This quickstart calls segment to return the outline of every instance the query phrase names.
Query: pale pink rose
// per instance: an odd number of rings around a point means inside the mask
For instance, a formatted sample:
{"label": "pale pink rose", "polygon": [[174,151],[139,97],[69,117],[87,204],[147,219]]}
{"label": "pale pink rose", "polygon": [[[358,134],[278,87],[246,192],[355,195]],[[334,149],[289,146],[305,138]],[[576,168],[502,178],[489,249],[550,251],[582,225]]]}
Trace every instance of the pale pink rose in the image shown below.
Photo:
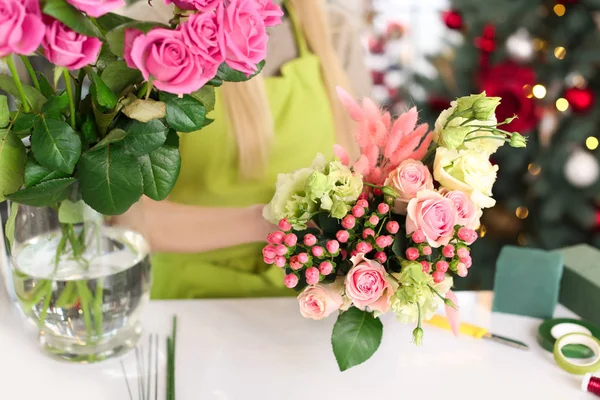
{"label": "pale pink rose", "polygon": [[49,17],[45,17],[46,29],[45,35],[42,43],[45,57],[52,63],[73,70],[80,69],[88,65],[96,62],[102,45],[102,43],[98,38],[85,36],[72,30],[61,22]]}
{"label": "pale pink rose", "polygon": [[419,229],[423,232],[429,245],[436,248],[448,244],[454,235],[454,227],[457,223],[458,217],[456,209],[452,200],[444,197],[440,193],[430,190],[424,190],[417,193],[417,197],[409,201],[407,209],[406,228],[407,236]]}
{"label": "pale pink rose", "polygon": [[351,258],[353,266],[348,273],[345,280],[345,288],[346,294],[352,301],[355,307],[364,310],[367,306],[370,309],[379,313],[384,313],[388,310],[390,303],[390,298],[393,293],[392,287],[386,278],[387,273],[381,264],[373,260],[366,259],[361,252]]}
{"label": "pale pink rose", "polygon": [[407,204],[411,199],[415,198],[418,192],[424,190],[434,190],[433,179],[429,170],[422,162],[411,159],[407,159],[400,164],[396,169],[391,172],[385,182],[385,185],[394,189],[400,196],[395,200],[394,209],[395,213],[405,214]]}
{"label": "pale pink rose", "polygon": [[153,85],[160,90],[176,94],[189,94],[199,89],[207,82],[215,76],[218,65],[208,63],[199,56],[193,53],[183,40],[183,35],[181,31],[161,28],[156,28],[144,34],[133,32],[126,32],[125,41],[125,52],[124,57],[129,67],[138,69],[146,80],[152,79]]}
{"label": "pale pink rose", "polygon": [[0,0],[0,57],[4,57],[10,54],[29,55],[33,53],[40,45],[45,33],[45,27],[42,19],[38,0]]}
{"label": "pale pink rose", "polygon": [[219,65],[223,62],[224,58],[219,45],[219,26],[216,14],[205,12],[191,15],[188,21],[184,23],[179,27],[182,32],[184,41],[190,48],[193,53],[199,55],[206,63]]}
{"label": "pale pink rose", "polygon": [[263,19],[265,26],[269,27],[277,25],[282,23],[281,18],[284,14],[280,6],[276,4],[274,4],[272,0],[252,0],[256,8]]}
{"label": "pale pink rose", "polygon": [[306,318],[317,320],[319,320],[327,317],[339,309],[343,302],[342,296],[341,285],[334,284],[330,284],[311,286],[307,287],[298,297],[301,314]]}
{"label": "pale pink rose", "polygon": [[125,1],[121,0],[67,0],[67,2],[86,14],[91,17],[97,18],[108,13],[126,5]]}
{"label": "pale pink rose", "polygon": [[447,198],[451,199],[453,202],[457,211],[457,224],[464,226],[470,229],[477,229],[480,224],[480,218],[482,214],[482,210],[473,202],[468,194],[459,190],[449,191],[443,188],[440,192]]}
{"label": "pale pink rose", "polygon": [[164,0],[164,3],[168,5],[173,3],[181,9],[185,10],[189,10],[210,11],[215,10],[219,5],[223,3],[223,0]]}
{"label": "pale pink rose", "polygon": [[260,63],[266,56],[268,36],[266,32],[265,24],[261,16],[252,3],[253,0],[231,0],[227,6],[222,5],[217,9],[218,23],[221,29],[219,42],[227,64],[231,68],[242,72],[249,76],[256,72],[257,69],[256,64]]}

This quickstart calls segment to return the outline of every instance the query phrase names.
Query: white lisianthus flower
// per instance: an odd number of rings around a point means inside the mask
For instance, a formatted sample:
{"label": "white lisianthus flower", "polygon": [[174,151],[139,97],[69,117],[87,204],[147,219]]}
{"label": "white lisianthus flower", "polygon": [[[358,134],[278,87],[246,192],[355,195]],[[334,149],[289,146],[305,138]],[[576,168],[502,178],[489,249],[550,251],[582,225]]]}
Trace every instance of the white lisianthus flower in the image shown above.
{"label": "white lisianthus flower", "polygon": [[357,200],[363,189],[363,180],[361,174],[352,172],[349,167],[345,166],[339,161],[334,161],[329,163],[327,168],[328,172],[328,177],[333,184],[331,191],[334,202],[337,201],[343,202],[348,204],[352,204]]}
{"label": "white lisianthus flower", "polygon": [[443,187],[449,190],[458,190],[468,193],[474,203],[483,209],[495,206],[495,201],[492,197],[492,188],[497,176],[498,166],[493,166],[490,162],[487,154],[466,150],[457,151],[439,147],[436,152],[433,172],[435,180],[439,182]]}

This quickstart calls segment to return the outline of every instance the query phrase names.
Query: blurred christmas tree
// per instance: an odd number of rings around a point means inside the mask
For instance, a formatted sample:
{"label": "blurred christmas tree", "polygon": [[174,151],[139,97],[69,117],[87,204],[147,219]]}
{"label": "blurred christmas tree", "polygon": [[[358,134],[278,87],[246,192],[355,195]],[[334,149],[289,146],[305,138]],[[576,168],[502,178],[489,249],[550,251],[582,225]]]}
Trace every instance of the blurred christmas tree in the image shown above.
{"label": "blurred christmas tree", "polygon": [[449,29],[463,35],[462,45],[453,47],[451,53],[432,60],[439,73],[439,79],[434,81],[417,77],[417,83],[427,90],[428,97],[424,104],[419,104],[423,117],[432,120],[453,98],[485,90],[489,96],[502,96],[502,103],[497,112],[498,121],[517,113],[519,117],[505,129],[519,132],[528,137],[527,151],[512,151],[507,147],[495,154],[492,159],[501,167],[494,191],[498,206],[487,211],[482,221],[481,236],[473,252],[474,264],[478,267],[467,287],[491,287],[494,264],[501,246],[509,244],[553,249],[584,242],[600,247],[600,175],[598,147],[600,134],[600,102],[596,101],[600,90],[600,34],[598,26],[600,19],[600,0],[451,0],[451,9],[442,13],[441,18]]}

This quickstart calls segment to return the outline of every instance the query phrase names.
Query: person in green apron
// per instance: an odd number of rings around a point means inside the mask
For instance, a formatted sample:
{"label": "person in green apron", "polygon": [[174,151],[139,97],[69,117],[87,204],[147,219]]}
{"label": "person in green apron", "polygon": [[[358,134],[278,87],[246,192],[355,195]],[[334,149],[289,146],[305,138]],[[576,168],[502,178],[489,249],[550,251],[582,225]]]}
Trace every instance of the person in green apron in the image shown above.
{"label": "person in green apron", "polygon": [[[333,146],[336,142],[348,146],[351,140],[352,125],[335,98],[335,86],[338,85],[368,96],[369,78],[364,66],[358,38],[347,17],[339,11],[326,10],[325,0],[287,0],[282,3],[287,14],[283,24],[271,31],[267,63],[262,74],[245,83],[225,85],[217,90],[215,110],[208,116],[216,121],[199,132],[180,135],[181,171],[178,181],[168,201],[159,202],[143,199],[147,235],[155,252],[152,260],[153,272],[152,299],[194,298],[257,297],[289,295],[294,293],[283,285],[283,270],[264,264],[261,252],[267,234],[277,228],[262,219],[262,208],[273,197],[277,175],[310,165],[318,152],[333,158]],[[172,12],[163,5],[158,7],[159,19],[170,19]],[[128,12],[144,19],[150,19],[139,9]]]}

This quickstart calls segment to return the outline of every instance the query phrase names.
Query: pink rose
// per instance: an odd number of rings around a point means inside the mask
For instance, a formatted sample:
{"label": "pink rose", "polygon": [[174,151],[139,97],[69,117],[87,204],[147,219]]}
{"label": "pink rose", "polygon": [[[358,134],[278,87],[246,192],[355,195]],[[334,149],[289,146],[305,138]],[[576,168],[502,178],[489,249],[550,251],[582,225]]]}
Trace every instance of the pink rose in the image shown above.
{"label": "pink rose", "polygon": [[89,16],[96,18],[104,15],[114,10],[126,5],[125,1],[121,0],[68,0],[66,1]]}
{"label": "pink rose", "polygon": [[223,0],[164,0],[164,3],[168,5],[173,3],[181,9],[185,10],[189,10],[210,11],[214,10],[223,3]]}
{"label": "pink rose", "polygon": [[408,236],[418,229],[422,231],[429,245],[436,248],[448,244],[454,235],[454,227],[457,223],[458,217],[456,209],[452,200],[444,197],[440,193],[430,190],[424,190],[417,193],[417,197],[412,199],[408,204],[407,210],[406,231]]}
{"label": "pink rose", "polygon": [[268,37],[266,33],[265,23],[257,10],[253,5],[252,0],[231,0],[227,6],[221,5],[217,10],[218,23],[222,30],[220,34],[219,42],[227,64],[231,68],[242,72],[249,76],[256,72],[257,69],[256,64],[260,63],[266,56]]}
{"label": "pink rose", "polygon": [[282,23],[281,18],[284,14],[280,6],[276,4],[274,4],[272,0],[252,0],[255,8],[256,8],[263,19],[265,26],[269,27],[277,25]]}
{"label": "pink rose", "polygon": [[395,213],[405,214],[407,204],[411,199],[415,198],[418,192],[424,190],[433,190],[433,179],[429,170],[422,162],[411,159],[407,159],[400,164],[396,169],[391,172],[385,182],[385,185],[393,188],[399,195],[395,202],[394,209]]}
{"label": "pink rose", "polygon": [[219,43],[219,27],[216,14],[207,12],[203,13],[198,13],[190,16],[189,20],[180,26],[183,35],[183,39],[193,53],[199,55],[205,61],[210,64],[220,65],[224,59]]}
{"label": "pink rose", "polygon": [[447,198],[452,200],[457,211],[457,224],[464,226],[470,229],[477,229],[480,224],[480,218],[482,214],[482,210],[472,201],[469,195],[464,192],[456,190],[452,191],[448,191],[442,188],[441,193]]}
{"label": "pink rose", "polygon": [[383,266],[378,262],[364,258],[364,254],[360,253],[351,258],[353,266],[348,273],[345,280],[346,295],[351,299],[355,307],[363,310],[367,307],[379,313],[384,313],[388,310],[390,303],[390,298],[393,293],[392,287],[386,278],[386,272]]}
{"label": "pink rose", "polygon": [[148,80],[152,77],[153,84],[157,89],[176,94],[189,94],[199,89],[207,82],[215,76],[218,66],[207,62],[197,55],[193,53],[183,40],[183,33],[178,30],[172,30],[160,28],[156,28],[143,35],[140,31],[126,32],[125,39],[125,49],[124,58],[130,68],[134,68],[140,70],[144,78]]}
{"label": "pink rose", "polygon": [[45,18],[46,26],[46,31],[42,44],[45,56],[49,61],[57,65],[65,67],[71,70],[76,70],[93,63],[97,60],[102,44],[98,38],[85,36],[72,30],[61,22],[52,18]]}
{"label": "pink rose", "polygon": [[310,286],[305,289],[298,297],[301,314],[306,318],[310,318],[315,320],[319,320],[327,317],[340,308],[343,302],[341,290],[341,285],[334,284]]}
{"label": "pink rose", "polygon": [[4,57],[10,54],[28,55],[33,53],[40,45],[45,33],[45,27],[41,17],[38,0],[0,0],[0,57]]}

